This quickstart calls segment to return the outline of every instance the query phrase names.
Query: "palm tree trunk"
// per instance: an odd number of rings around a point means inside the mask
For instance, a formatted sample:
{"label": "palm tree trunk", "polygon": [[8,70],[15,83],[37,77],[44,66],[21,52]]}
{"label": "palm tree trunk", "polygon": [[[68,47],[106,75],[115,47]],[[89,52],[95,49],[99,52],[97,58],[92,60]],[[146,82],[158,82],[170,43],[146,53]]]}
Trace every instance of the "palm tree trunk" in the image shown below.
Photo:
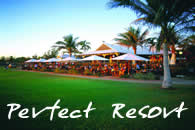
{"label": "palm tree trunk", "polygon": [[71,57],[71,49],[68,49],[69,57]]}
{"label": "palm tree trunk", "polygon": [[136,56],[136,47],[133,47],[134,53]]}
{"label": "palm tree trunk", "polygon": [[162,88],[170,88],[172,85],[171,75],[168,61],[168,48],[166,43],[163,43],[163,59],[164,73],[164,77],[162,85]]}

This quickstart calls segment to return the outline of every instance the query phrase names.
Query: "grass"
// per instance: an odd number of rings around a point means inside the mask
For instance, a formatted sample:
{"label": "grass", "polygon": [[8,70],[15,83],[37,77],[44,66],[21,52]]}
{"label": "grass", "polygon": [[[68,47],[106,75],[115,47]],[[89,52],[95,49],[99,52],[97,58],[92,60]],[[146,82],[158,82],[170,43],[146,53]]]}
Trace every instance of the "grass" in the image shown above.
{"label": "grass", "polygon": [[[15,71],[16,70],[8,70],[0,69],[0,115],[1,127],[6,126],[4,129],[20,129],[18,130],[27,129],[55,130],[72,129],[88,129],[92,130],[97,129],[103,129],[107,130],[114,129],[146,129],[150,130],[157,129],[195,129],[194,123],[195,107],[195,87],[190,85],[186,86],[177,85],[175,90],[168,90],[160,89],[160,85],[154,84],[128,83],[122,82],[87,79],[72,78],[47,74],[39,73]],[[18,111],[13,113],[13,118],[10,120],[7,119],[9,109],[6,105],[10,103],[18,103],[22,105],[22,108],[27,108],[32,109],[34,106],[38,111],[47,106],[52,106],[58,98],[62,101],[58,104],[63,108],[67,108],[71,110],[79,109],[81,110],[85,109],[91,100],[93,103],[93,107],[98,108],[90,113],[88,119],[83,117],[75,119],[61,119],[57,117],[57,109],[55,113],[53,122],[49,121],[50,112],[46,111],[42,113],[35,119],[30,118],[28,119],[21,119],[17,117]],[[168,110],[170,110],[180,105],[183,100],[185,103],[185,107],[189,107],[189,110],[185,111],[181,114],[181,119],[178,119],[176,113],[171,115],[167,119],[163,119],[162,116],[152,119],[143,119],[139,116],[134,119],[130,119],[126,118],[122,119],[112,119],[112,113],[113,111],[112,104],[117,103],[123,103],[127,106],[120,112],[124,115],[127,110],[131,108],[139,109],[146,105],[155,106],[166,106]],[[28,115],[32,115],[31,110]]]}

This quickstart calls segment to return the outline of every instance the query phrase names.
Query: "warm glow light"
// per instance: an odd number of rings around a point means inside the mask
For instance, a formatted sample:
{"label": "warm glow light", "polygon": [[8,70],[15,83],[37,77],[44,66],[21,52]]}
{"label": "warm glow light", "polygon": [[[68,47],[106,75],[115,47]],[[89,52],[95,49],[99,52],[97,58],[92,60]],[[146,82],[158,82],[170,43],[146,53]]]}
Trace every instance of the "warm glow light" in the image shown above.
{"label": "warm glow light", "polygon": [[182,55],[184,53],[181,51],[179,51],[179,54]]}

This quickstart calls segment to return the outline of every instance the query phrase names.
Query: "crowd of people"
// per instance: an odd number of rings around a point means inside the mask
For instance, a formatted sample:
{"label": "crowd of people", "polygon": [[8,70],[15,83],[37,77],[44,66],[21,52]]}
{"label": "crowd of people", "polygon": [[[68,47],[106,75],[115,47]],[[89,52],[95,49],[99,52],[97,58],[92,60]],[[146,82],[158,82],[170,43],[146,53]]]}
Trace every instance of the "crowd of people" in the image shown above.
{"label": "crowd of people", "polygon": [[162,64],[158,63],[153,64],[146,62],[139,62],[135,63],[129,62],[121,62],[105,63],[101,62],[87,63],[74,62],[70,63],[64,63],[58,62],[56,63],[27,63],[23,64],[22,69],[29,70],[39,70],[50,71],[55,71],[55,69],[68,71],[69,70],[74,70],[78,72],[80,74],[84,74],[86,70],[87,71],[92,74],[110,75],[114,76],[129,75],[136,73],[146,73],[148,72],[161,73],[163,69],[162,66]]}

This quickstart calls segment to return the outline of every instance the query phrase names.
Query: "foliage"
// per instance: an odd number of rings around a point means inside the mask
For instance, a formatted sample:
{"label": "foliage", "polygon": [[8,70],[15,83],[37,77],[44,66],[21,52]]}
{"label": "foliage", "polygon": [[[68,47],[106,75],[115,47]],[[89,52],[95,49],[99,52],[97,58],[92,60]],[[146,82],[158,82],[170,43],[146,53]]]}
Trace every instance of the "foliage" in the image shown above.
{"label": "foliage", "polygon": [[95,73],[95,77],[96,76],[100,77],[104,75],[100,72],[96,72],[98,73]]}
{"label": "foliage", "polygon": [[43,66],[40,70],[41,72],[45,72],[46,70],[45,66],[44,68]]}
{"label": "foliage", "polygon": [[38,56],[36,54],[31,57],[34,59],[38,59]]}
{"label": "foliage", "polygon": [[18,57],[16,58],[12,56],[8,57],[2,56],[0,59],[0,65],[4,66],[10,64],[10,63],[14,65],[15,66],[19,66],[27,60],[31,59],[28,57]]}
{"label": "foliage", "polygon": [[110,3],[109,1],[108,6],[112,8],[119,7],[123,7],[132,9],[139,17],[135,22],[141,22],[144,24],[150,25],[154,27],[160,26],[158,27],[160,27],[166,31],[166,29],[169,25],[173,25],[173,24],[178,27],[177,28],[181,30],[181,29],[185,30],[194,31],[195,27],[194,26],[194,15],[193,17],[194,11],[194,1],[192,0],[188,0],[188,2],[181,0],[176,0],[172,1],[168,0],[163,0],[159,1],[155,0],[148,0],[144,1],[136,0],[110,0]]}
{"label": "foliage", "polygon": [[60,68],[57,68],[53,71],[56,73],[60,73]]}
{"label": "foliage", "polygon": [[86,41],[85,39],[84,41],[80,41],[78,44],[81,46],[80,50],[86,51],[92,48],[90,46],[91,43]]}
{"label": "foliage", "polygon": [[67,71],[69,72],[67,73],[72,74],[78,74],[78,71],[74,69],[71,69]]}
{"label": "foliage", "polygon": [[80,46],[82,51],[83,49],[84,51],[90,49],[90,43],[86,41],[82,41],[78,42],[77,41],[79,38],[78,37],[74,38],[72,34],[68,35],[63,37],[63,39],[65,40],[56,42],[54,46],[53,47],[57,48],[58,52],[59,51],[63,49],[67,50],[63,53],[68,53],[70,57],[72,54],[73,53],[80,53],[79,48]]}
{"label": "foliage", "polygon": [[120,78],[131,78],[130,75],[121,75]]}
{"label": "foliage", "polygon": [[126,30],[128,31],[124,33],[120,33],[118,36],[121,38],[117,38],[113,39],[118,42],[116,43],[119,44],[127,46],[128,48],[131,47],[133,48],[134,52],[135,55],[136,53],[136,47],[139,46],[137,45],[142,46],[143,42],[144,43],[146,35],[148,34],[148,30],[146,29],[142,34],[141,32],[141,28],[138,27],[137,29],[132,27],[130,27]]}
{"label": "foliage", "polygon": [[67,70],[64,69],[60,69],[59,73],[68,73]]}
{"label": "foliage", "polygon": [[58,53],[58,50],[54,48],[50,49],[52,50],[48,50],[47,53],[46,51],[42,57],[46,59],[53,58],[53,57],[57,57]]}
{"label": "foliage", "polygon": [[156,78],[156,77],[153,73],[149,72],[150,73],[139,73],[133,74],[133,78],[137,79],[148,80],[155,80]]}
{"label": "foliage", "polygon": [[194,13],[195,13],[194,9],[195,3],[194,5],[194,0],[188,0],[187,2],[182,0],[147,0],[143,1],[137,0],[109,0],[111,1],[107,4],[112,8],[118,7],[122,7],[129,8],[136,12],[137,15],[139,15],[139,19],[135,20],[135,23],[141,22],[144,24],[150,25],[152,27],[160,27],[160,37],[159,35],[160,44],[163,44],[164,48],[163,54],[164,56],[163,64],[164,70],[164,80],[162,86],[164,88],[168,88],[172,86],[171,80],[170,69],[168,63],[168,45],[170,41],[170,33],[168,29],[171,25],[175,26],[176,30],[180,30],[180,32],[187,31],[195,31],[195,20]]}
{"label": "foliage", "polygon": [[88,68],[84,70],[83,74],[86,75],[92,75],[92,71],[91,73],[90,70]]}

